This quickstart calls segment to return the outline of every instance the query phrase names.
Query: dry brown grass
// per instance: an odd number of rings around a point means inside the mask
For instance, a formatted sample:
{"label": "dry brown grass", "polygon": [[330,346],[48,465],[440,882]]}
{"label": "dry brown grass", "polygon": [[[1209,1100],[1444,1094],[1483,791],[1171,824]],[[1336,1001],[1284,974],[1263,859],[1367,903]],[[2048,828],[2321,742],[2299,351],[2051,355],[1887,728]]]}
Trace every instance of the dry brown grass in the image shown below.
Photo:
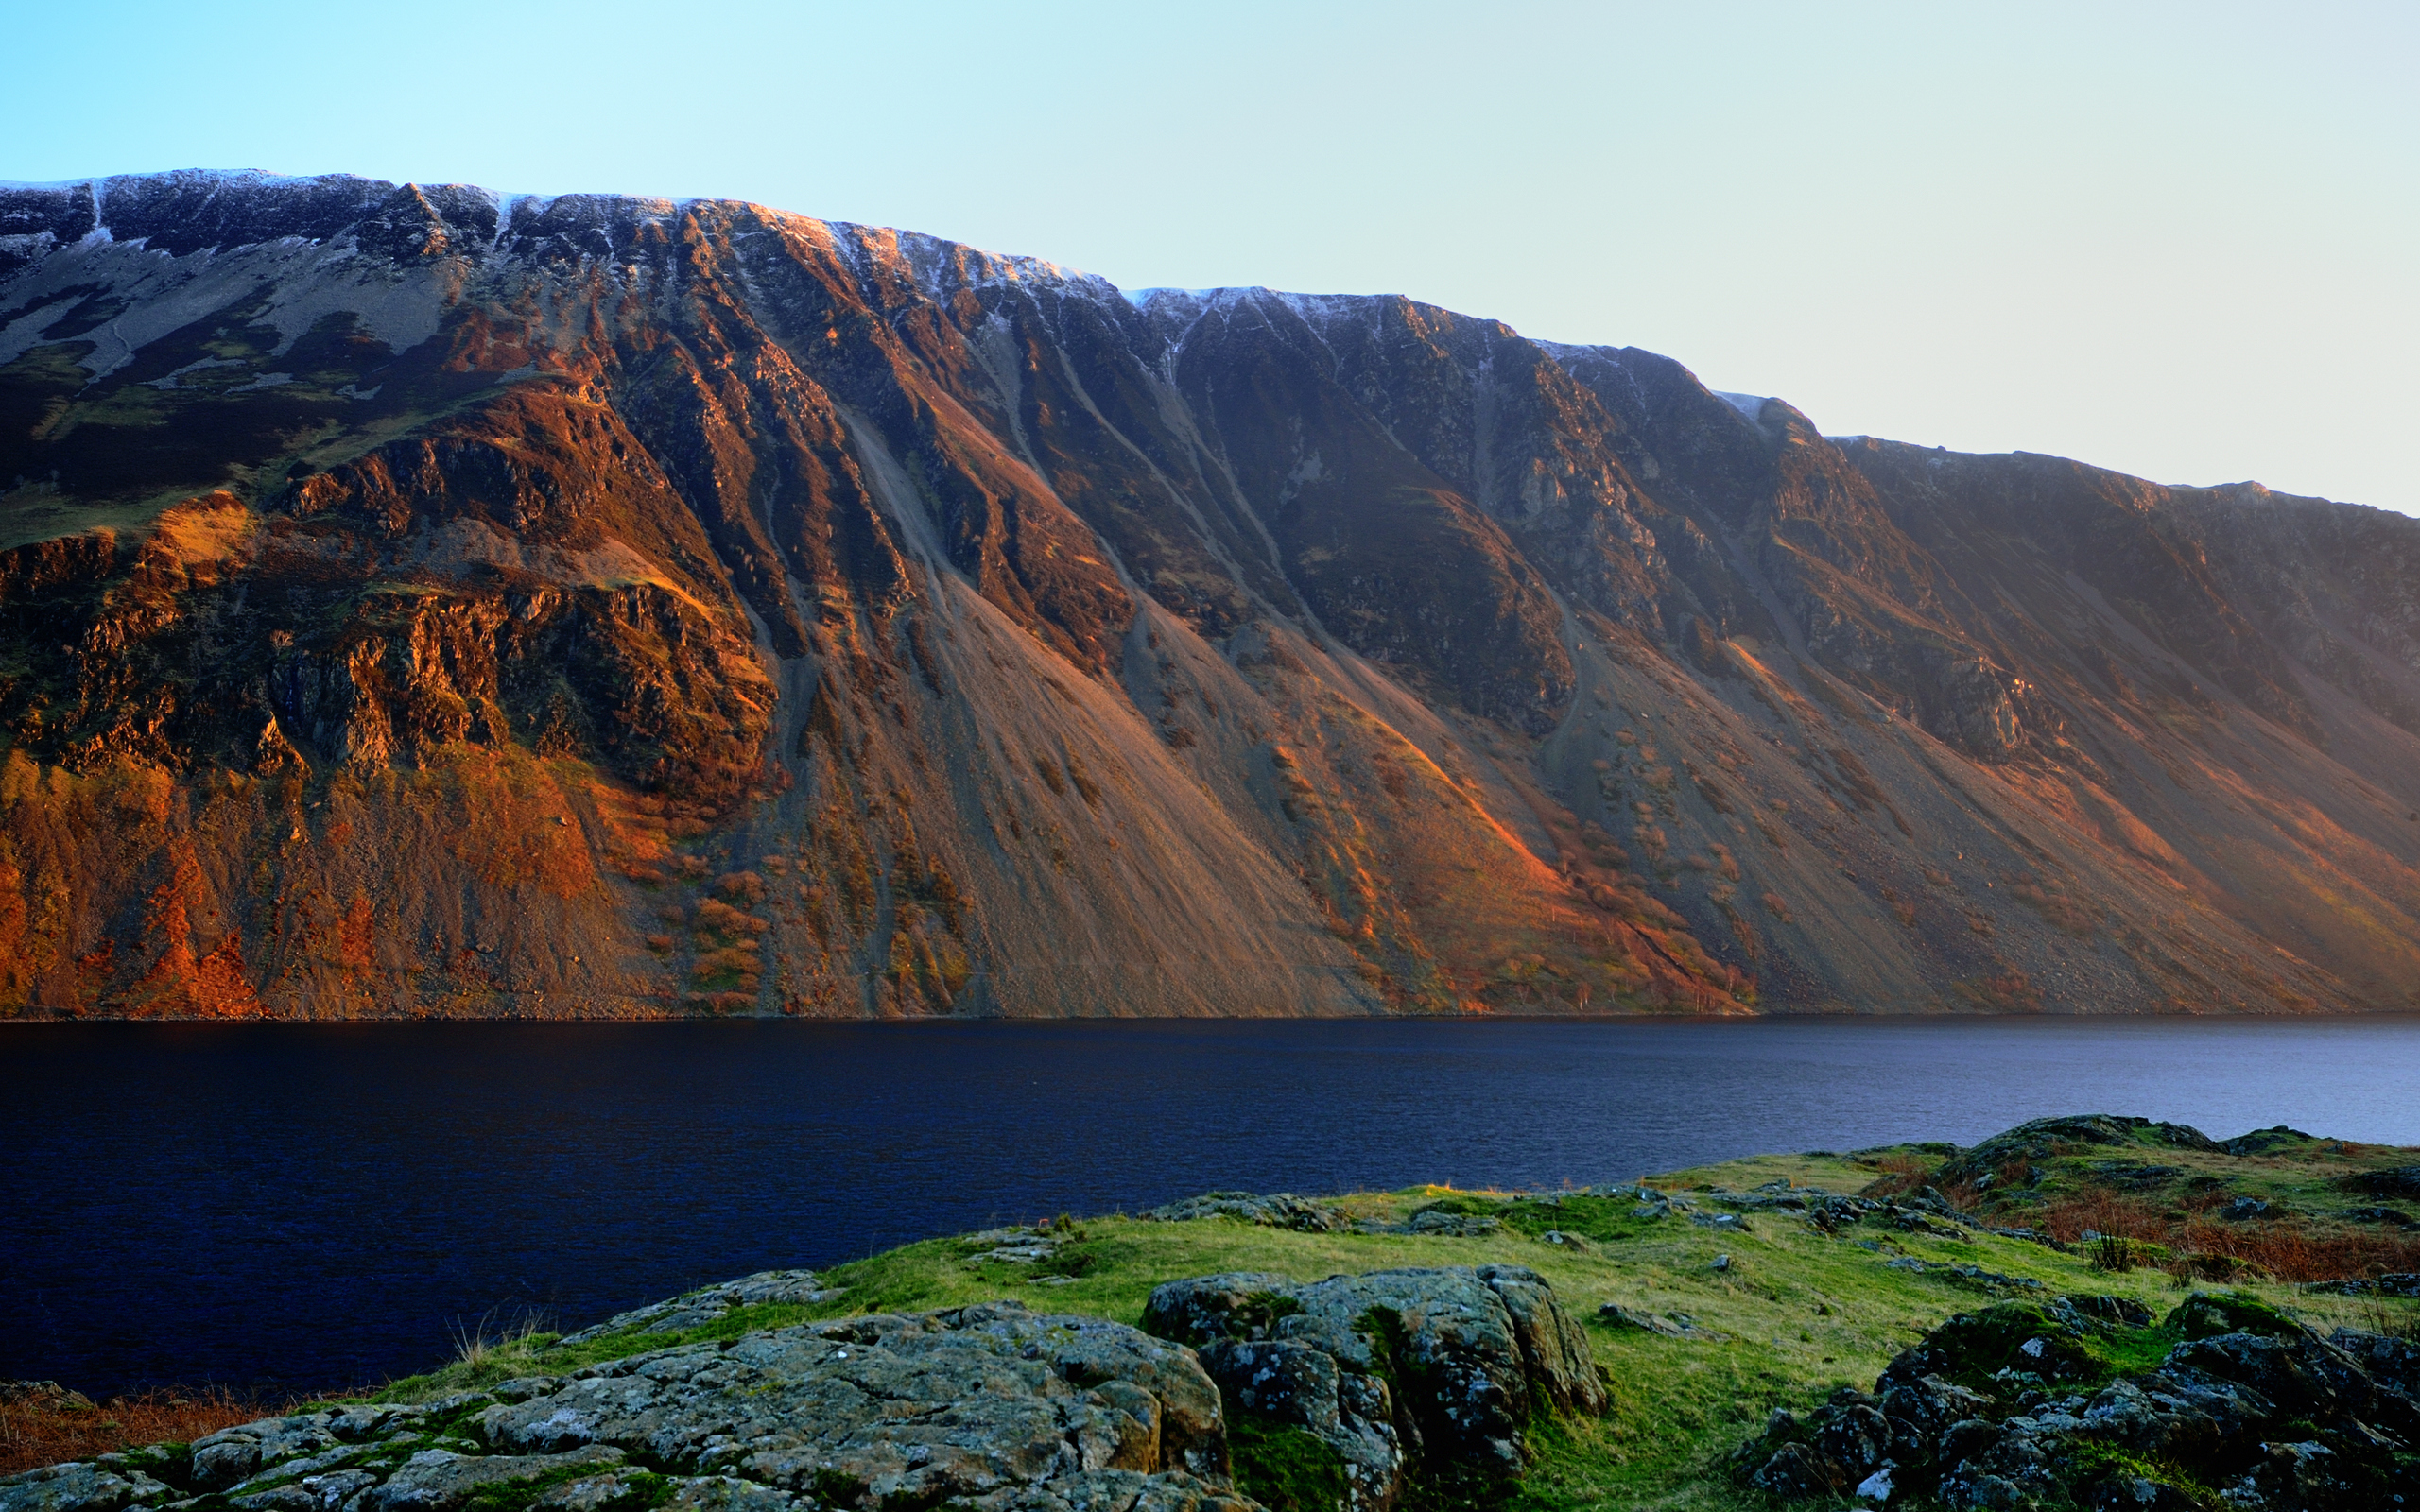
{"label": "dry brown grass", "polygon": [[1882,1174],[1860,1190],[1859,1194],[1868,1198],[1886,1199],[1912,1194],[1930,1182],[1941,1162],[1913,1154],[1895,1153],[1881,1157],[1876,1163]]}
{"label": "dry brown grass", "polygon": [[2086,1230],[2159,1245],[2170,1251],[2165,1268],[2192,1279],[2242,1266],[2284,1282],[2308,1283],[2420,1271],[2420,1236],[2332,1227],[2321,1228],[2297,1220],[2235,1223],[2215,1221],[2194,1212],[2178,1221],[2162,1206],[2142,1197],[2098,1189],[2053,1203],[2035,1219],[2035,1225],[2065,1242],[2076,1243]]}
{"label": "dry brown grass", "polygon": [[1979,1207],[1994,1189],[2003,1192],[2019,1189],[2029,1184],[2033,1172],[2029,1162],[2020,1158],[2002,1162],[1992,1175],[1993,1187],[1985,1188],[1971,1179],[1938,1184],[1943,1195],[1955,1208],[1970,1211]]}
{"label": "dry brown grass", "polygon": [[2256,1268],[2282,1281],[2307,1282],[2359,1279],[2420,1270],[2420,1237],[2347,1229],[2317,1231],[2294,1223],[2227,1224],[2190,1220],[2179,1227],[2171,1246],[2182,1258],[2220,1255]]}
{"label": "dry brown grass", "polygon": [[163,1441],[188,1442],[216,1430],[275,1414],[282,1406],[235,1397],[222,1388],[188,1390],[166,1389],[112,1400],[97,1406],[64,1405],[46,1401],[0,1402],[0,1475],[39,1467]]}
{"label": "dry brown grass", "polygon": [[2033,1226],[2066,1243],[2078,1243],[2086,1230],[2165,1245],[2169,1242],[2169,1224],[2160,1207],[2141,1197],[2104,1189],[2092,1189],[2050,1202],[2033,1220]]}

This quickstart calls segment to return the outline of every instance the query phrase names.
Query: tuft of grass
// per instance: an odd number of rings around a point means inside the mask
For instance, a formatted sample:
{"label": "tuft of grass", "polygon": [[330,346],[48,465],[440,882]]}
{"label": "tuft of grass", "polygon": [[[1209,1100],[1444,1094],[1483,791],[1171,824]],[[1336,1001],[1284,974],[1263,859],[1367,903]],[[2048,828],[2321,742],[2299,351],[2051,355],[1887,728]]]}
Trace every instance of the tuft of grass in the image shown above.
{"label": "tuft of grass", "polygon": [[557,1373],[575,1367],[567,1352],[554,1348],[560,1335],[545,1329],[542,1315],[534,1312],[502,1316],[492,1311],[474,1322],[457,1321],[450,1331],[455,1347],[455,1359],[433,1372],[391,1381],[370,1395],[374,1400],[403,1402],[427,1400],[459,1391],[480,1388],[522,1376]]}
{"label": "tuft of grass", "polygon": [[483,1380],[503,1380],[526,1371],[518,1367],[533,1365],[544,1346],[559,1336],[543,1329],[537,1314],[527,1314],[500,1323],[495,1313],[489,1313],[472,1326],[458,1322],[452,1330],[457,1349],[454,1364],[469,1376]]}
{"label": "tuft of grass", "polygon": [[2372,1295],[2355,1300],[2351,1326],[2362,1331],[2420,1345],[2420,1302]]}

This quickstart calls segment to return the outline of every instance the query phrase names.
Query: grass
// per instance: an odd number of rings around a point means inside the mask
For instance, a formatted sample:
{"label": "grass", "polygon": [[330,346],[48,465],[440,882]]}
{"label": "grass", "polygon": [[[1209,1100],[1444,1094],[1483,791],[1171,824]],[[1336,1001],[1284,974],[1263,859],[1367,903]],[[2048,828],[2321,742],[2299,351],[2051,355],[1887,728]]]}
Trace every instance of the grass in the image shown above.
{"label": "grass", "polygon": [[[2075,1293],[2129,1297],[2165,1316],[2194,1284],[2157,1268],[2097,1269],[2093,1256],[1983,1233],[1956,1238],[1897,1231],[1869,1220],[1826,1237],[1789,1212],[1749,1213],[1746,1232],[1634,1215],[1634,1197],[1579,1194],[1522,1195],[1427,1186],[1336,1199],[1356,1216],[1397,1222],[1425,1208],[1500,1218],[1505,1228],[1486,1237],[1293,1232],[1223,1219],[1167,1224],[1115,1215],[1050,1225],[1065,1237],[1052,1260],[1038,1266],[981,1260],[994,1244],[952,1237],[914,1244],[826,1272],[842,1295],[821,1304],[756,1306],[681,1334],[623,1333],[569,1348],[527,1331],[380,1394],[424,1400],[517,1374],[562,1371],[641,1351],[864,1312],[921,1311],[1013,1296],[1038,1311],[1088,1314],[1135,1325],[1151,1288],[1165,1280],[1225,1271],[1267,1271],[1301,1281],[1397,1266],[1522,1263],[1542,1273],[1583,1326],[1609,1378],[1614,1407],[1601,1420],[1553,1422],[1532,1435],[1533,1465],[1514,1501],[1519,1509],[1753,1506],[1727,1476],[1726,1456],[1778,1405],[1806,1411],[1841,1384],[1868,1385],[1894,1355],[1949,1315],[1987,1305],[2010,1292],[1956,1276],[1952,1264],[2043,1282],[2042,1296]],[[1851,1156],[1766,1156],[1656,1177],[1668,1192],[1717,1186],[1738,1191],[1782,1179],[1848,1193],[1918,1175],[1950,1151],[1937,1145]],[[1325,1483],[1319,1457],[1259,1425],[1246,1430],[1248,1472],[1280,1500],[1313,1503]],[[2241,1294],[2325,1327],[2377,1325],[2370,1314],[2411,1305],[2314,1295],[2255,1278]],[[2093,1375],[2151,1366],[2176,1341],[2147,1329],[2096,1342]],[[1607,1301],[1637,1312],[1685,1314],[1711,1337],[1674,1339],[1599,1318]],[[1548,1229],[1585,1237],[1587,1250],[1541,1241]],[[1910,1257],[1927,1263],[1923,1271],[1890,1266]]]}
{"label": "grass", "polygon": [[150,1444],[184,1444],[215,1431],[280,1412],[283,1405],[235,1396],[222,1388],[163,1389],[93,1404],[78,1399],[0,1401],[0,1475]]}
{"label": "grass", "polygon": [[545,1373],[540,1356],[559,1335],[544,1330],[534,1314],[500,1323],[493,1313],[471,1325],[458,1324],[454,1331],[457,1351],[451,1369],[467,1385],[482,1386],[522,1375]]}
{"label": "grass", "polygon": [[1237,1488],[1274,1512],[1325,1512],[1341,1504],[1348,1489],[1342,1458],[1324,1442],[1301,1429],[1272,1424],[1239,1415],[1229,1430],[1230,1447]]}
{"label": "grass", "polygon": [[[939,1309],[1010,1296],[1041,1312],[1086,1314],[1136,1325],[1151,1288],[1167,1280],[1227,1271],[1269,1272],[1301,1281],[1392,1267],[1519,1263],[1543,1274],[1585,1329],[1613,1401],[1601,1419],[1547,1421],[1530,1432],[1531,1461],[1510,1512],[1574,1512],[1585,1508],[1747,1508],[1764,1505],[1732,1481],[1727,1457],[1777,1406],[1806,1413],[1841,1385],[1868,1386],[1893,1356],[1948,1317],[2009,1299],[2013,1313],[2064,1293],[2124,1297],[2164,1319],[2205,1281],[2148,1264],[2111,1268],[2093,1246],[2064,1251],[1990,1233],[1908,1233],[1871,1218],[1827,1235],[1789,1211],[1749,1211],[1745,1230],[1634,1215],[1634,1195],[1576,1193],[1519,1194],[1424,1186],[1333,1199],[1353,1216],[1398,1223],[1425,1208],[1499,1219],[1502,1228],[1482,1237],[1283,1230],[1223,1218],[1165,1224],[1118,1214],[1046,1222],[1054,1256],[1032,1265],[984,1259],[996,1241],[954,1236],[910,1245],[822,1273],[841,1294],[817,1305],[763,1304],[679,1333],[625,1332],[569,1346],[527,1317],[464,1330],[451,1363],[369,1394],[380,1400],[426,1400],[521,1375],[556,1374],[637,1353],[847,1314]],[[2120,1331],[2088,1341],[2075,1372],[2095,1380],[2152,1366],[2189,1331],[2286,1314],[2324,1331],[2342,1325],[2411,1336],[2420,1331],[2420,1303],[2314,1293],[2250,1269],[2208,1318]],[[1761,1156],[1653,1178],[1662,1191],[1746,1190],[1780,1180],[1839,1192],[1919,1190],[1953,1150],[1932,1144],[1847,1155]],[[1238,1418],[1234,1429],[1239,1476],[1275,1512],[1315,1512],[1331,1504],[1340,1466],[1300,1435]],[[1599,1315],[1605,1302],[1640,1314],[1686,1315],[1696,1334],[1671,1338]],[[2064,1165],[2027,1194],[2043,1205],[2078,1198],[2083,1187]],[[1960,1277],[1951,1265],[2042,1282],[2039,1292]],[[2346,1163],[2330,1155],[2298,1192],[2325,1191]],[[2366,1151],[2369,1165],[2413,1163],[2409,1152]],[[1549,1230],[1586,1239],[1585,1247],[1544,1242]],[[2261,1179],[2294,1184],[2270,1156]],[[2107,1161],[2113,1152],[2099,1148],[2075,1159]]]}

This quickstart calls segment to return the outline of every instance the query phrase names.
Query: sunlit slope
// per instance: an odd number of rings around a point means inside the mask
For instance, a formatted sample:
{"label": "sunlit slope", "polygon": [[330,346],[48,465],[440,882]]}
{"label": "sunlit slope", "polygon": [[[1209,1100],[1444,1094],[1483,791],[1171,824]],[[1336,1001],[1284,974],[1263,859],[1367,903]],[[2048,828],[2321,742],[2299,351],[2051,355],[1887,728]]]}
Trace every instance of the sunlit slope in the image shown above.
{"label": "sunlit slope", "polygon": [[1824,438],[1786,404],[1713,396],[1675,363],[1631,350],[1560,348],[1409,301],[1225,291],[1133,295],[1046,264],[746,206],[188,173],[0,193],[0,996],[17,1013],[481,1014],[2293,1009],[2411,1006],[2420,832],[2413,523],[2325,502],[2168,490],[2043,457],[1966,457]]}

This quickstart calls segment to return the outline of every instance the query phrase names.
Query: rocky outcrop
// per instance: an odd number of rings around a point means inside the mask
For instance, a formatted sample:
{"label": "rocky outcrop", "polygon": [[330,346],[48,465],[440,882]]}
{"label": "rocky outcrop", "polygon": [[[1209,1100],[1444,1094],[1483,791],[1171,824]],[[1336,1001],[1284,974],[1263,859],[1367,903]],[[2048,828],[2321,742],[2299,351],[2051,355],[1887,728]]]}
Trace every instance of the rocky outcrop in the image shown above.
{"label": "rocky outcrop", "polygon": [[763,1272],[705,1287],[662,1301],[615,1314],[600,1323],[565,1336],[562,1343],[572,1345],[620,1332],[663,1333],[678,1332],[718,1322],[746,1308],[773,1304],[806,1305],[839,1296],[838,1290],[825,1286],[812,1271],[791,1269]]}
{"label": "rocky outcrop", "polygon": [[2068,1115],[2031,1121],[1960,1151],[1934,1172],[1931,1180],[1935,1187],[2026,1179],[2034,1162],[2086,1147],[2131,1147],[2145,1143],[2184,1150],[2217,1152],[2223,1148],[2200,1131],[2186,1125],[2136,1117],[2105,1115]]}
{"label": "rocky outcrop", "polygon": [[1183,1222],[1221,1216],[1257,1225],[1308,1232],[1342,1232],[1354,1227],[1352,1217],[1340,1208],[1284,1193],[1262,1195],[1239,1192],[1215,1192],[1147,1211],[1139,1216],[1151,1221]]}
{"label": "rocky outcrop", "polygon": [[[246,1424],[197,1440],[0,1480],[0,1512],[117,1512],[210,1495],[240,1512],[454,1512],[472,1503],[576,1512],[666,1505],[711,1512],[861,1511],[947,1503],[995,1512],[1252,1512],[1256,1504],[1232,1491],[1220,1396],[1190,1351],[1099,1318],[1042,1315],[1006,1301],[922,1315],[873,1315],[633,1355],[561,1378],[534,1377],[420,1405],[367,1404]],[[783,1284],[753,1277],[732,1287],[773,1295]]]}
{"label": "rocky outcrop", "polygon": [[1310,1435],[1340,1460],[1355,1512],[1385,1512],[1419,1485],[1442,1485],[1484,1498],[1518,1475],[1525,1462],[1525,1432],[1543,1413],[1600,1414],[1607,1400],[1582,1328],[1563,1310],[1545,1280],[1521,1266],[1384,1271],[1302,1285],[1276,1276],[1236,1273],[1169,1282],[1153,1290],[1143,1318],[1146,1331],[1195,1346],[1203,1366],[1236,1410]]}
{"label": "rocky outcrop", "polygon": [[[1256,1512],[1235,1477],[1302,1460],[1270,1436],[1293,1434],[1338,1471],[1338,1494],[1353,1508],[1382,1512],[1422,1486],[1494,1501],[1525,1466],[1525,1434],[1549,1413],[1601,1413],[1607,1400],[1584,1334],[1536,1273],[1515,1266],[1381,1272],[1302,1286],[1270,1276],[1226,1276],[1168,1283],[1152,1293],[1144,1332],[1091,1316],[1038,1314],[1010,1300],[925,1314],[863,1315],[638,1352],[559,1376],[529,1376],[429,1401],[359,1403],[237,1425],[185,1444],[162,1445],[0,1479],[0,1512],[111,1512],[186,1503],[252,1512],[451,1512],[510,1505],[561,1512],[614,1512],[666,1505],[719,1512],[882,1512],[945,1504],[998,1512]],[[562,1342],[634,1344],[722,1322],[750,1308],[817,1302],[835,1296],[809,1271],[775,1271],[739,1279],[623,1314]],[[48,1400],[49,1383],[19,1383],[26,1399]]]}
{"label": "rocky outcrop", "polygon": [[[2253,1512],[2381,1512],[2403,1504],[2420,1438],[2420,1353],[2408,1341],[2345,1330],[2325,1340],[2264,1306],[2232,1297],[2195,1295],[2154,1328],[2147,1311],[2112,1297],[2063,1297],[2047,1306],[2010,1302],[1950,1319],[1892,1363],[1870,1393],[1845,1388],[1806,1418],[1780,1411],[1735,1460],[1753,1487],[1784,1499],[1831,1499],[1849,1494],[1890,1505],[1936,1503],[1956,1512],[2074,1505],[2151,1512],[2221,1504]],[[2147,1337],[2173,1342],[2156,1368],[2131,1372],[2112,1363]]]}

